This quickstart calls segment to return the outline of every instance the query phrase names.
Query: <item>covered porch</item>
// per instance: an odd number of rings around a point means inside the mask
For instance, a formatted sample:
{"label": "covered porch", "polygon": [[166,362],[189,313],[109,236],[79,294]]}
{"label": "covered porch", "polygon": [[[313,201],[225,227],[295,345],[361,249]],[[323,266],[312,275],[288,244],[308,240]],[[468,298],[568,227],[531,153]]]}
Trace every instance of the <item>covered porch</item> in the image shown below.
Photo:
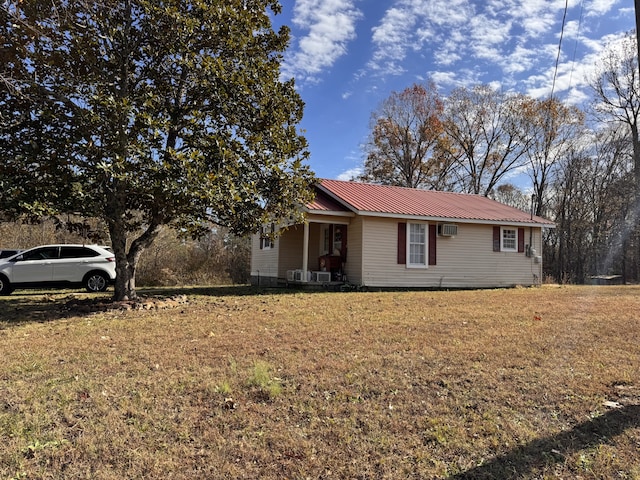
{"label": "covered porch", "polygon": [[339,285],[348,282],[348,220],[310,219],[303,224],[290,227],[284,231],[278,240],[279,259],[278,264],[278,280],[289,285]]}

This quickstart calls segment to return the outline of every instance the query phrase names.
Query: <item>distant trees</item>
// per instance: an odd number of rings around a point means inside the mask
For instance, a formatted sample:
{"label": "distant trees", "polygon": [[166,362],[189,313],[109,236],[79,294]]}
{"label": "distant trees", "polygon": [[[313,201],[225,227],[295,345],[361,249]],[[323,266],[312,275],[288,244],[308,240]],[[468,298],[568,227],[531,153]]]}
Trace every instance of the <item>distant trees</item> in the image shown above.
{"label": "distant trees", "polygon": [[594,109],[602,120],[615,123],[626,133],[632,147],[632,159],[633,181],[629,194],[632,204],[625,210],[627,214],[621,234],[623,257],[622,273],[625,280],[630,266],[634,280],[638,278],[640,269],[640,123],[640,76],[638,58],[637,37],[633,32],[607,48],[602,56],[600,67],[591,83],[595,94]]}
{"label": "distant trees", "polygon": [[627,136],[608,128],[594,133],[588,137],[582,149],[569,152],[557,170],[551,186],[552,194],[549,215],[556,223],[556,228],[548,233],[548,247],[546,251],[549,271],[556,279],[580,283],[586,281],[588,275],[618,273],[627,279],[629,257],[628,238],[624,233],[627,215],[633,204],[633,177],[630,147]]}
{"label": "distant trees", "polygon": [[18,0],[3,2],[0,7],[0,37],[3,43],[0,68],[0,209],[6,216],[40,218],[74,213],[86,218],[102,219],[108,230],[117,263],[116,299],[135,298],[136,267],[141,256],[166,224],[196,237],[209,231],[211,223],[223,226],[238,234],[253,231],[269,219],[301,214],[297,207],[309,199],[313,176],[304,162],[308,155],[306,139],[297,130],[304,105],[292,81],[280,82],[280,63],[290,35],[286,27],[273,31],[270,18],[282,8],[276,0],[219,0],[204,2],[193,0],[106,0],[101,2]]}

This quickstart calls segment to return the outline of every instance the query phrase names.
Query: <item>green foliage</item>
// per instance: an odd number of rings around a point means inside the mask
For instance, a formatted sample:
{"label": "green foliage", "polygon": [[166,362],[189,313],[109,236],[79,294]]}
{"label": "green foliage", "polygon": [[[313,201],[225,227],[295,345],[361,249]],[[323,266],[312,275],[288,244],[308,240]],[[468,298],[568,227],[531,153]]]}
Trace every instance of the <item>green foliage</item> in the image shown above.
{"label": "green foliage", "polygon": [[278,396],[282,393],[282,386],[279,379],[273,377],[271,372],[272,368],[267,362],[261,361],[256,361],[254,364],[249,377],[247,381],[247,385],[258,389],[260,393],[270,400]]}
{"label": "green foliage", "polygon": [[110,0],[103,2],[45,2],[29,0],[1,7],[0,32],[5,44],[0,99],[0,203],[9,215],[34,217],[71,212],[106,221],[118,264],[117,296],[134,293],[135,267],[141,252],[151,244],[163,224],[171,224],[196,237],[204,232],[212,221],[238,234],[254,231],[267,219],[287,217],[309,198],[309,187],[313,177],[305,163],[308,145],[297,129],[304,107],[292,81],[279,81],[281,55],[288,43],[288,29],[272,30],[269,10],[278,14],[281,5],[271,0],[240,1]]}
{"label": "green foliage", "polygon": [[229,382],[225,380],[218,385],[216,386],[215,391],[219,393],[224,395],[228,395],[232,393],[232,388]]}

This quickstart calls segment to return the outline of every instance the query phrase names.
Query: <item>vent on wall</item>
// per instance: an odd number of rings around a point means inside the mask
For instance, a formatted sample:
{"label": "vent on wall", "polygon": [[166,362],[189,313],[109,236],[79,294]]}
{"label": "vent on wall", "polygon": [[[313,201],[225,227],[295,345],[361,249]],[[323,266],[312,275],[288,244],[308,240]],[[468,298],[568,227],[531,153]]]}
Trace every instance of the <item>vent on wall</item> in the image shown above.
{"label": "vent on wall", "polygon": [[458,233],[458,226],[455,224],[440,224],[438,227],[440,237],[441,236],[456,236]]}

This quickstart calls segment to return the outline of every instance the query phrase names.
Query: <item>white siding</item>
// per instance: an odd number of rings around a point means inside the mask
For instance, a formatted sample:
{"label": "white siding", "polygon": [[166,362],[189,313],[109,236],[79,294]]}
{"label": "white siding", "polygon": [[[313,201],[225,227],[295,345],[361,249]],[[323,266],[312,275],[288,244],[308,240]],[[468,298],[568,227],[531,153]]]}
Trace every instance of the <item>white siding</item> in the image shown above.
{"label": "white siding", "polygon": [[347,257],[345,265],[345,272],[347,277],[347,281],[351,284],[358,285],[363,284],[363,265],[362,261],[363,247],[363,230],[365,221],[364,217],[355,217],[347,228]]}
{"label": "white siding", "polygon": [[266,277],[277,278],[278,274],[277,268],[278,262],[278,250],[279,239],[276,239],[272,247],[267,249],[260,249],[260,234],[252,234],[251,267],[251,278],[262,278]]}
{"label": "white siding", "polygon": [[[363,276],[362,285],[377,287],[435,287],[446,288],[493,287],[537,284],[541,277],[542,265],[523,253],[493,252],[493,226],[459,223],[457,237],[436,237],[437,265],[431,265],[426,268],[409,268],[397,262],[398,220],[369,217],[364,222]],[[541,237],[539,228],[533,228],[533,245],[539,256],[541,253]],[[525,227],[525,244],[529,244],[529,227]]]}
{"label": "white siding", "polygon": [[286,279],[287,270],[301,269],[303,264],[303,249],[304,229],[304,225],[296,225],[287,229],[278,239],[279,242],[278,247],[279,251],[278,268],[278,277],[282,279]]}

